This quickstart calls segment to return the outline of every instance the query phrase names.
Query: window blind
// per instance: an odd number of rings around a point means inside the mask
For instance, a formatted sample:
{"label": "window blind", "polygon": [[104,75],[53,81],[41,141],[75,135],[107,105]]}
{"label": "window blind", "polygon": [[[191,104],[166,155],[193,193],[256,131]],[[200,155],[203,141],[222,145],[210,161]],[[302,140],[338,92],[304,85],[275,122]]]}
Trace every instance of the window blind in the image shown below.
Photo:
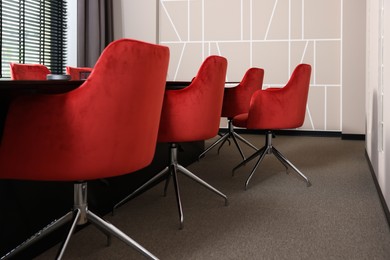
{"label": "window blind", "polygon": [[0,21],[1,73],[0,78],[10,78],[9,62],[13,62],[29,64],[34,63],[44,64],[54,73],[59,74],[64,73],[66,60],[66,33],[67,25],[66,21],[67,11],[66,7],[67,3],[66,0],[0,0]]}

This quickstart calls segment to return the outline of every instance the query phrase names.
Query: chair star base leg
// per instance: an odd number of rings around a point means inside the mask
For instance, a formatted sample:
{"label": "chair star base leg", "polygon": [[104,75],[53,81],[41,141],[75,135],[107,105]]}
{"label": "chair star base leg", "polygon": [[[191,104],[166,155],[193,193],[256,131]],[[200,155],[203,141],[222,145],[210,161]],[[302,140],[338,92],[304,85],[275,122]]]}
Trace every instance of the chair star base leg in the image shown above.
{"label": "chair star base leg", "polygon": [[156,175],[132,193],[125,198],[119,202],[114,206],[113,210],[132,198],[133,198],[148,186],[155,181],[160,178],[164,175],[168,175],[165,183],[164,190],[164,196],[166,195],[169,182],[172,176],[174,185],[176,198],[179,214],[179,229],[183,229],[184,225],[184,217],[182,205],[181,201],[179,185],[177,176],[179,172],[200,184],[218,195],[224,199],[226,207],[229,204],[227,196],[200,178],[178,163],[177,158],[177,153],[178,145],[175,143],[170,143],[170,165],[166,167]]}
{"label": "chair star base leg", "polygon": [[287,173],[290,168],[294,170],[306,183],[307,187],[311,187],[311,183],[307,177],[294,165],[281,153],[272,145],[272,137],[273,133],[271,131],[267,131],[266,137],[266,142],[264,146],[245,160],[232,169],[233,174],[237,169],[243,166],[250,161],[259,156],[259,158],[257,161],[245,183],[245,190],[247,190],[250,181],[258,167],[264,158],[266,154],[272,154],[285,166]]}
{"label": "chair star base leg", "polygon": [[235,171],[241,167],[247,164],[247,163],[263,153],[264,151],[267,147],[265,146],[263,147],[254,153],[248,158],[243,161],[235,167],[233,168],[232,172],[232,176],[234,176]]}
{"label": "chair star base leg", "polygon": [[291,168],[297,173],[298,173],[300,177],[304,179],[307,185],[307,187],[310,187],[311,185],[311,183],[307,177],[294,165],[281,153],[275,148],[273,146],[273,154],[281,161],[283,161],[282,164],[285,165],[286,169],[288,166]]}
{"label": "chair star base leg", "polygon": [[27,240],[26,241],[19,245],[8,253],[0,258],[1,259],[11,259],[20,252],[27,248],[28,247],[51,233],[61,227],[73,219],[73,211],[71,211],[59,219],[54,221],[35,234]]}
{"label": "chair star base leg", "polygon": [[200,184],[221,197],[225,200],[225,205],[228,206],[228,200],[227,196],[194,174],[184,167],[178,163],[177,158],[177,144],[172,143],[170,146],[171,153],[170,154],[170,164],[169,168],[170,174],[173,178],[176,196],[176,199],[179,212],[179,229],[183,229],[184,225],[184,216],[182,207],[179,187],[177,175],[180,172],[186,176]]}
{"label": "chair star base leg", "polygon": [[228,200],[227,196],[200,178],[182,166],[181,165],[177,165],[178,168],[180,172],[181,172],[186,176],[200,184],[208,189],[221,197],[225,200],[225,205],[228,205]]}
{"label": "chair star base leg", "polygon": [[10,259],[29,246],[43,238],[62,226],[71,221],[72,223],[65,240],[62,244],[58,253],[56,259],[60,259],[64,256],[65,251],[77,225],[83,225],[90,221],[107,235],[110,241],[110,234],[115,236],[138,251],[149,259],[159,259],[152,254],[120,230],[113,225],[105,221],[90,211],[88,210],[87,199],[87,183],[85,182],[74,183],[74,209],[59,219],[53,222],[37,233],[32,237],[2,257],[1,260],[6,259]]}
{"label": "chair star base leg", "polygon": [[238,139],[255,150],[258,150],[255,146],[241,136],[237,134],[234,130],[233,124],[232,123],[232,119],[228,119],[228,131],[220,138],[212,144],[198,157],[199,159],[205,156],[206,153],[208,152],[217,145],[221,143],[220,147],[218,149],[218,153],[226,141],[229,141],[229,138],[232,138],[234,143],[236,146],[243,160],[246,160],[245,156],[237,140]]}
{"label": "chair star base leg", "polygon": [[88,220],[96,226],[104,230],[109,233],[110,233],[125,243],[130,246],[137,250],[137,251],[146,257],[150,259],[159,259],[143,247],[138,243],[132,239],[119,229],[110,223],[106,221],[105,221],[90,211],[89,212],[88,210],[87,215]]}
{"label": "chair star base leg", "polygon": [[[168,174],[170,168],[166,167],[165,168],[149,180],[137,189],[120,201],[116,204],[114,206],[112,210],[112,215],[114,215],[114,213],[115,209],[126,203],[126,202],[130,200],[143,191],[149,186],[164,175]],[[167,183],[169,180],[170,179],[167,179]]]}
{"label": "chair star base leg", "polygon": [[224,143],[229,137],[229,133],[225,133],[225,134],[211,145],[202,153],[198,156],[198,159],[200,159],[205,156],[206,153],[208,152],[217,145],[222,142]]}
{"label": "chair star base leg", "polygon": [[[179,217],[179,228],[180,230],[184,228],[184,215],[181,200],[180,194],[180,190],[178,180],[177,174],[178,170],[177,168],[178,168],[176,164],[171,164],[169,168],[170,168],[170,174],[172,175],[174,186],[175,192],[177,205],[178,209]],[[168,183],[167,181],[166,183],[164,191],[165,192],[166,192]]]}

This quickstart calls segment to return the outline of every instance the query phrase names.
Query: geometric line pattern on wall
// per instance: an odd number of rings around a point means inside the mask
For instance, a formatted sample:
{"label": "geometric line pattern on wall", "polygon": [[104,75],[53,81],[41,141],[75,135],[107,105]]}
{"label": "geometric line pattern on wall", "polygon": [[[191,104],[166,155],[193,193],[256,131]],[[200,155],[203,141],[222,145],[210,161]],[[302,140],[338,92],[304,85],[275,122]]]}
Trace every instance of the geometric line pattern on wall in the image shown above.
{"label": "geometric line pattern on wall", "polygon": [[159,0],[159,43],[170,48],[171,55],[168,76],[168,80],[190,80],[196,73],[200,65],[208,55],[221,55],[228,59],[227,81],[239,82],[247,69],[251,67],[259,67],[265,69],[264,87],[281,87],[285,85],[296,65],[300,63],[307,63],[312,65],[312,75],[310,87],[306,118],[301,130],[336,131],[341,131],[342,119],[342,74],[341,70],[342,22],[342,0],[206,0]]}

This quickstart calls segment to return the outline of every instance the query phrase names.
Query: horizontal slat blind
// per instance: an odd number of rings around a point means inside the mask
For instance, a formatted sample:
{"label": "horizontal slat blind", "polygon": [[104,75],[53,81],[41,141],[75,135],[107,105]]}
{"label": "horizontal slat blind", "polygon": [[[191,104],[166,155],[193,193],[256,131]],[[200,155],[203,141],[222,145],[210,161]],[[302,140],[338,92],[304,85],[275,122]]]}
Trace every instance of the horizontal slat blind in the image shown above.
{"label": "horizontal slat blind", "polygon": [[0,38],[1,54],[1,78],[10,78],[9,63],[11,62],[24,63],[28,64],[35,63],[44,64],[54,73],[60,74],[64,72],[66,60],[66,0],[0,0],[0,26],[1,34]]}

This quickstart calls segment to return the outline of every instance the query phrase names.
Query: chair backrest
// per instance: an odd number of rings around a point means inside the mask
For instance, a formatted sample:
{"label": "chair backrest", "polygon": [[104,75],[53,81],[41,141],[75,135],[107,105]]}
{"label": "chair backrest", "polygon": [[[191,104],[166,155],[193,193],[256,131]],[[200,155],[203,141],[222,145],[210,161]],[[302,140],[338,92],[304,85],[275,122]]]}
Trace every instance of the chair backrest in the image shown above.
{"label": "chair backrest", "polygon": [[132,172],[149,165],[154,155],[161,112],[169,59],[169,51],[168,47],[127,39],[122,39],[113,42],[103,51],[90,76],[79,88],[67,93],[55,95],[40,95],[19,97],[12,102],[5,125],[2,143],[0,147],[0,178],[40,180],[85,180],[109,177]]}
{"label": "chair backrest", "polygon": [[264,69],[254,67],[247,70],[241,81],[237,86],[229,88],[225,88],[224,95],[221,117],[233,118],[236,115],[244,113],[248,113],[250,105],[250,101],[251,97],[256,90],[262,89],[264,74]]}
{"label": "chair backrest", "polygon": [[178,90],[168,90],[165,94],[158,141],[163,142],[181,142],[203,140],[213,137],[218,134],[222,105],[224,88],[226,76],[227,64],[226,58],[214,55],[206,58],[200,67],[196,76],[188,87]]}
{"label": "chair backrest", "polygon": [[93,68],[85,67],[76,67],[66,66],[66,73],[71,76],[71,80],[76,80],[85,79],[88,77],[82,75],[83,73],[88,74],[92,72]]}
{"label": "chair backrest", "polygon": [[282,88],[278,89],[274,88],[270,89],[256,91],[252,96],[247,125],[248,128],[257,129],[277,129],[296,128],[301,126],[304,122],[311,75],[311,66],[308,64],[299,64],[294,70],[287,84]]}
{"label": "chair backrest", "polygon": [[40,64],[28,64],[10,63],[10,65],[11,79],[16,80],[46,80],[46,76],[51,73],[49,69],[44,65]]}

